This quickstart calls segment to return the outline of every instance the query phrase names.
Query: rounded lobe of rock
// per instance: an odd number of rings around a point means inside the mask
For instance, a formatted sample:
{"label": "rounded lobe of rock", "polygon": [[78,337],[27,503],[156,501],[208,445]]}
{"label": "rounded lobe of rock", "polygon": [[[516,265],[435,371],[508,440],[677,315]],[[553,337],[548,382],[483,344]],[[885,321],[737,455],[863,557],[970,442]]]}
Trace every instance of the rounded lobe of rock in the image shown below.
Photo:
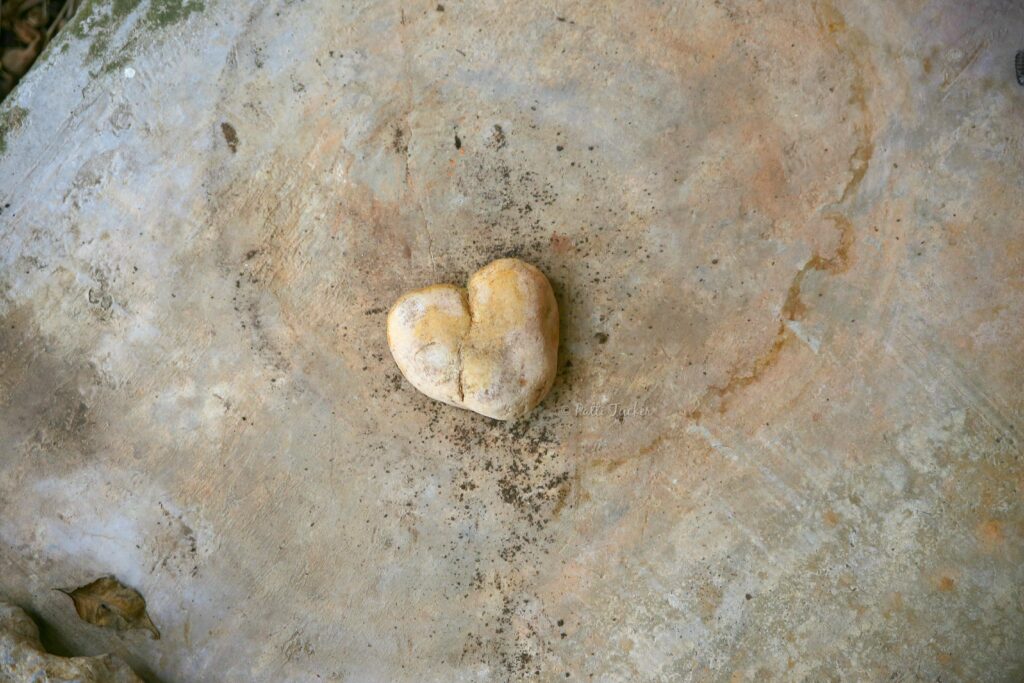
{"label": "rounded lobe of rock", "polygon": [[393,306],[388,317],[387,331],[389,347],[400,370],[416,389],[432,398],[452,405],[461,406],[460,367],[460,347],[471,323],[471,317],[465,293],[460,288],[450,285],[434,285],[404,295]]}
{"label": "rounded lobe of rock", "polygon": [[554,382],[559,338],[557,305],[549,281],[538,268],[517,259],[500,259],[489,264],[471,276],[467,292],[453,285],[435,285],[408,293],[397,301],[389,313],[387,327],[389,346],[399,368],[412,385],[431,398],[499,420],[511,420],[525,415],[543,400]]}

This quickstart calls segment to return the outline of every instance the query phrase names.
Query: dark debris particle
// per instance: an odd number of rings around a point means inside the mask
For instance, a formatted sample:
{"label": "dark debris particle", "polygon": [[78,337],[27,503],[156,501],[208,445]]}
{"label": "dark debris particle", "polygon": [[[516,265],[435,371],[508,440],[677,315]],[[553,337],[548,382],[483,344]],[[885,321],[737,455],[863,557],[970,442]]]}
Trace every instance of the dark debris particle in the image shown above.
{"label": "dark debris particle", "polygon": [[749,593],[746,593],[745,595],[745,599],[747,600],[751,600],[753,596]]}
{"label": "dark debris particle", "polygon": [[497,124],[494,124],[491,140],[492,146],[497,149],[501,149],[505,147],[507,143],[506,135],[501,125]]}
{"label": "dark debris particle", "polygon": [[436,7],[436,11],[440,12],[444,12],[445,10],[444,5],[442,4],[438,4]]}
{"label": "dark debris particle", "polygon": [[392,145],[391,145],[394,152],[398,154],[407,154],[409,148],[408,143],[405,138],[405,133],[401,126],[395,126],[393,134]]}
{"label": "dark debris particle", "polygon": [[239,145],[239,140],[236,129],[228,122],[222,122],[221,127],[222,133],[229,148],[232,153],[236,153]]}
{"label": "dark debris particle", "polygon": [[462,145],[462,143],[461,139],[458,134],[455,134],[454,139],[454,143],[456,150],[461,149]]}
{"label": "dark debris particle", "polygon": [[608,333],[599,332],[594,335],[595,340],[600,344],[604,344],[608,341],[609,337]]}

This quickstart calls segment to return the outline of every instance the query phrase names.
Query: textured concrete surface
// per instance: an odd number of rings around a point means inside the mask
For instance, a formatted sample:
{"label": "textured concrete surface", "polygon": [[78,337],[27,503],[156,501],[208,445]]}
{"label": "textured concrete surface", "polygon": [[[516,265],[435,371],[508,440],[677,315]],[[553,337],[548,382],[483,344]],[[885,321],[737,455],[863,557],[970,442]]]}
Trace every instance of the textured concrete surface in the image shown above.
{"label": "textured concrete surface", "polygon": [[[50,639],[72,654],[117,653],[151,681],[742,680],[1018,681],[1024,679],[1024,422],[1023,90],[1014,82],[1012,60],[1024,33],[1024,8],[1017,2],[465,2],[218,2],[150,5],[122,0],[109,12],[96,3],[3,106],[0,213],[0,592],[43,621]],[[490,259],[511,253],[539,265],[553,282],[562,315],[560,370],[553,392],[527,420],[508,425],[431,402],[402,380],[385,347],[385,310],[401,292],[439,281],[459,282]],[[142,592],[162,639],[82,624],[56,587],[78,585],[110,573]]]}

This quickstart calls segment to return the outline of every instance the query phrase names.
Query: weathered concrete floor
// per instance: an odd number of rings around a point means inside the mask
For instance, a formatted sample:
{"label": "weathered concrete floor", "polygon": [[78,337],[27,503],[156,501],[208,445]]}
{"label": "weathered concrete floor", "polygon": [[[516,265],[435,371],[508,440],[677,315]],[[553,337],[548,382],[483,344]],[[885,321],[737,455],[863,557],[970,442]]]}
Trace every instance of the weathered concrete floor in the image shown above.
{"label": "weathered concrete floor", "polygon": [[[1018,2],[794,3],[697,2],[545,3],[223,2],[136,8],[111,18],[95,6],[4,106],[0,213],[0,591],[49,625],[50,638],[77,655],[113,651],[155,681],[814,680],[1018,681],[1024,678],[1024,399],[1023,90],[1013,81],[1012,60],[1024,32],[1024,9]],[[385,309],[403,290],[453,280],[506,253],[536,262],[555,284],[563,314],[563,361],[554,393],[528,421],[507,426],[430,402],[401,380],[384,342]],[[109,633],[80,622],[57,586],[78,585],[109,572],[141,590],[164,637]]]}

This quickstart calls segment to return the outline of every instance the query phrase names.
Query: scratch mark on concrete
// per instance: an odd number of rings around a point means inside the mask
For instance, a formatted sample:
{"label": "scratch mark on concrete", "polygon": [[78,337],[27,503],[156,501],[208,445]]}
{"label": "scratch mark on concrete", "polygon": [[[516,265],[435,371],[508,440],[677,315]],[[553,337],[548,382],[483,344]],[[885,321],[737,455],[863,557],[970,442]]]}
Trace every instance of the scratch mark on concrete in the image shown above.
{"label": "scratch mark on concrete", "polygon": [[944,101],[960,78],[970,67],[977,59],[980,53],[988,44],[988,40],[982,40],[977,47],[973,50],[964,64],[952,78],[942,84],[940,88],[943,92],[940,102]]}

